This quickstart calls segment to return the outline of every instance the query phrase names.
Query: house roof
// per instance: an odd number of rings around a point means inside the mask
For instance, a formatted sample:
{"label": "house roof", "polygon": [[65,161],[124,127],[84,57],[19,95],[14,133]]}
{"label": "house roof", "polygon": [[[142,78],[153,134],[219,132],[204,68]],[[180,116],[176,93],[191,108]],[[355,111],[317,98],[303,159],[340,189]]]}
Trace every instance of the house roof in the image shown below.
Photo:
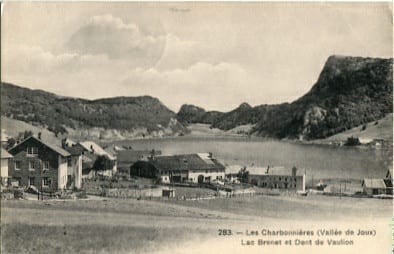
{"label": "house roof", "polygon": [[33,136],[30,136],[19,143],[9,150],[10,151],[14,150],[17,147],[21,145],[27,141],[31,139],[33,139],[37,141],[46,146],[55,152],[64,157],[67,157],[71,155],[71,154],[62,148],[56,145],[52,144],[47,141],[40,139],[37,138]]}
{"label": "house roof", "polygon": [[110,155],[114,157],[116,157],[116,153],[115,146],[108,146],[102,149]]}
{"label": "house roof", "polygon": [[362,185],[366,187],[367,188],[386,188],[386,185],[383,179],[364,179]]}
{"label": "house roof", "polygon": [[386,174],[386,178],[392,179],[393,177],[393,168],[389,168]]}
{"label": "house roof", "polygon": [[1,159],[13,158],[11,157],[14,157],[5,150],[5,149],[1,148]]}
{"label": "house roof", "polygon": [[83,148],[79,146],[75,146],[76,145],[72,146],[67,146],[63,148],[67,151],[72,155],[81,155],[83,152]]}
{"label": "house roof", "polygon": [[[116,152],[118,162],[121,163],[132,163],[142,159],[143,157],[147,157],[151,155],[152,151],[150,150],[121,150]],[[160,150],[158,151],[155,150],[155,156],[160,155],[162,154]]]}
{"label": "house roof", "polygon": [[95,154],[108,157],[108,159],[113,160],[117,159],[112,155],[105,151],[102,147],[95,143],[91,141],[85,141],[83,142],[79,142],[80,145],[86,150]]}
{"label": "house roof", "polygon": [[[282,166],[270,166],[270,167],[267,174],[267,167],[247,166],[246,169],[249,173],[251,175],[261,175],[282,176],[291,176],[292,174],[292,169],[290,168],[286,168]],[[230,174],[234,174],[238,173],[243,166],[239,165],[233,165],[226,167],[226,173]],[[303,175],[303,171],[299,169],[298,169],[296,173],[297,177]]]}
{"label": "house roof", "polygon": [[384,179],[384,184],[385,182],[386,187],[391,188],[393,188],[393,183],[391,179]]}
{"label": "house roof", "polygon": [[150,161],[157,169],[161,171],[180,170],[223,170],[226,168],[214,158],[208,158],[208,156],[202,156],[202,154],[186,154],[182,155],[164,156],[159,156],[155,157],[155,159]]}

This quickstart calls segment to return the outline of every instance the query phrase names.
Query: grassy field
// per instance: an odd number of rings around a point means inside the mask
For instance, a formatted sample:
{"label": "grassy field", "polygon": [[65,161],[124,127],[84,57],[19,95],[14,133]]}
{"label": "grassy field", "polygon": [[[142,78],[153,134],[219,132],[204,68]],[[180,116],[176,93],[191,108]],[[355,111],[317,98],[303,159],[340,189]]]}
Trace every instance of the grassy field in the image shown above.
{"label": "grassy field", "polygon": [[1,230],[2,246],[1,253],[164,253],[197,253],[214,251],[218,253],[243,253],[236,237],[226,238],[218,236],[218,229],[229,228],[235,231],[261,227],[278,228],[292,228],[296,227],[311,228],[318,226],[340,227],[380,225],[384,225],[392,215],[392,200],[363,199],[316,196],[307,197],[291,196],[270,197],[264,196],[193,201],[153,201],[112,199],[68,201],[2,201],[1,216]]}
{"label": "grassy field", "polygon": [[393,140],[393,114],[389,114],[382,119],[366,124],[366,129],[362,131],[362,125],[332,136],[327,138],[326,140],[331,141],[346,141],[348,137],[352,136],[360,138],[360,140],[367,140],[378,139]]}
{"label": "grassy field", "polygon": [[34,135],[37,135],[40,131],[42,134],[42,138],[54,144],[60,145],[61,143],[60,139],[56,138],[54,133],[49,131],[46,129],[42,127],[38,126],[34,126],[28,123],[21,121],[2,116],[1,117],[1,128],[5,130],[6,134],[15,138],[21,132],[28,131],[32,131]]}

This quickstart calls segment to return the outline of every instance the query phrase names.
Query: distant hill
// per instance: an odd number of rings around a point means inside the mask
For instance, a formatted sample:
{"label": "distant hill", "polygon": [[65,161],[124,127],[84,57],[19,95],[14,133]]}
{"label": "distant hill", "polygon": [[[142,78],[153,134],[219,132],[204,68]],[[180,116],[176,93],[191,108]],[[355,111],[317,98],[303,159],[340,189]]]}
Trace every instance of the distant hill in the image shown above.
{"label": "distant hill", "polygon": [[[211,127],[229,130],[238,126],[250,124],[255,125],[250,132],[256,135],[280,138],[315,139],[325,138],[363,124],[383,118],[387,113],[392,113],[393,103],[393,59],[367,58],[339,56],[330,56],[327,61],[316,83],[309,92],[294,102],[275,105],[263,105],[252,107],[247,104],[243,104],[233,111],[222,113],[217,113],[216,117],[210,120]],[[196,107],[198,114],[191,111],[187,114],[182,113],[182,108],[178,115],[178,119],[183,122],[198,123],[199,119],[204,119],[204,109]],[[196,106],[187,105],[191,108]]]}
{"label": "distant hill", "polygon": [[118,97],[105,99],[89,100],[67,97],[62,97],[54,94],[39,90],[33,90],[6,83],[2,83],[1,88],[1,115],[10,118],[19,120],[37,125],[40,125],[57,134],[77,130],[89,130],[93,128],[103,131],[111,130],[127,132],[131,135],[137,134],[134,130],[138,130],[138,135],[171,135],[178,133],[182,133],[186,130],[183,125],[177,122],[175,113],[170,110],[157,99],[149,96],[133,97]]}
{"label": "distant hill", "polygon": [[216,111],[210,111],[206,112],[203,108],[192,105],[186,104],[184,104],[180,109],[177,115],[178,120],[183,123],[186,124],[196,123],[211,124],[217,119],[221,117],[224,113]]}

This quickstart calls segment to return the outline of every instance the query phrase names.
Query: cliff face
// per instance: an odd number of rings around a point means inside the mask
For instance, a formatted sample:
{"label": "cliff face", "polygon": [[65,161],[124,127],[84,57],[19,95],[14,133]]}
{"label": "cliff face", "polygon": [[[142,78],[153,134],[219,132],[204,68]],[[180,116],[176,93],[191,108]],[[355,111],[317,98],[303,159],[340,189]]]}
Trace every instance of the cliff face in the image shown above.
{"label": "cliff face", "polygon": [[303,123],[295,126],[299,130],[297,134],[310,138],[323,138],[365,123],[383,118],[387,113],[392,113],[393,103],[393,64],[392,59],[379,59],[354,57],[332,56],[327,61],[316,83],[308,93],[292,104],[300,108],[304,119]]}
{"label": "cliff face", "polygon": [[[327,137],[365,123],[377,120],[392,112],[393,102],[393,59],[387,59],[335,56],[330,56],[327,61],[316,83],[309,92],[294,102],[275,105],[263,105],[252,107],[245,104],[232,111],[220,115],[211,122],[212,126],[225,130],[231,129],[244,124],[256,124],[252,131],[255,135],[282,138],[316,139]],[[203,109],[199,109],[202,115]]]}

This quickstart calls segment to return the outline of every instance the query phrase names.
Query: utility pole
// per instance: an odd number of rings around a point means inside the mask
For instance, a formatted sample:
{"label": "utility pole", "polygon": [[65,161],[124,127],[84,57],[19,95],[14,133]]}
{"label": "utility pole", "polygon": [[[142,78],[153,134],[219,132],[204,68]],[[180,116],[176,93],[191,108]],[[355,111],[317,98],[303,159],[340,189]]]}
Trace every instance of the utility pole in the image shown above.
{"label": "utility pole", "polygon": [[341,185],[341,181],[340,183],[340,200],[341,198],[342,194]]}

